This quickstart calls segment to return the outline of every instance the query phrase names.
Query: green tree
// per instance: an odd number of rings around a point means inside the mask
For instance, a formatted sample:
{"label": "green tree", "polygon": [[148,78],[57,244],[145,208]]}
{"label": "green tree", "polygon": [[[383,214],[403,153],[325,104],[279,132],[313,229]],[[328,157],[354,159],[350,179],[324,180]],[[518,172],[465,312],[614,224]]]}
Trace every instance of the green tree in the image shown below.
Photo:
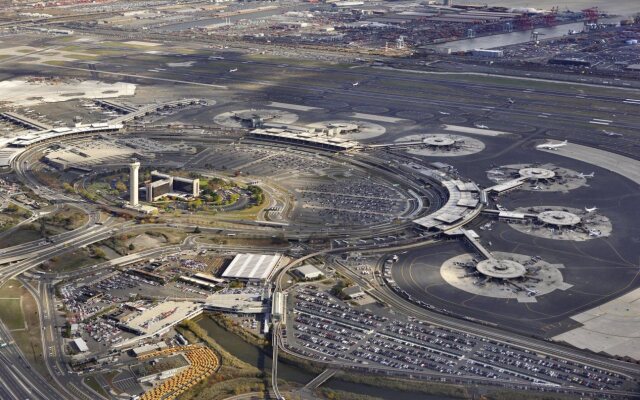
{"label": "green tree", "polygon": [[106,254],[104,250],[96,247],[96,248],[93,249],[93,253],[95,258],[104,259],[106,259]]}
{"label": "green tree", "polygon": [[118,192],[122,193],[127,191],[128,189],[127,185],[122,181],[120,180],[116,182],[115,187]]}

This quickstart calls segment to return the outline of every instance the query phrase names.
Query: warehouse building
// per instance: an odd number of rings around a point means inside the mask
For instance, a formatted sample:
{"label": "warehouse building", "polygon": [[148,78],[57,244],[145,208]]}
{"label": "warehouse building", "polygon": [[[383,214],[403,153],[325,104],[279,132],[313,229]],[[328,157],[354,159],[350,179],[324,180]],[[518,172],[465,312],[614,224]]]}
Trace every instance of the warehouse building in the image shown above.
{"label": "warehouse building", "polygon": [[323,272],[318,269],[312,265],[308,264],[299,267],[292,270],[293,275],[300,279],[305,280],[311,280],[318,279],[324,276]]}
{"label": "warehouse building", "polygon": [[224,271],[222,275],[223,278],[231,279],[235,279],[247,281],[265,281],[270,277],[281,258],[281,255],[277,254],[273,255],[257,254],[238,254]]}

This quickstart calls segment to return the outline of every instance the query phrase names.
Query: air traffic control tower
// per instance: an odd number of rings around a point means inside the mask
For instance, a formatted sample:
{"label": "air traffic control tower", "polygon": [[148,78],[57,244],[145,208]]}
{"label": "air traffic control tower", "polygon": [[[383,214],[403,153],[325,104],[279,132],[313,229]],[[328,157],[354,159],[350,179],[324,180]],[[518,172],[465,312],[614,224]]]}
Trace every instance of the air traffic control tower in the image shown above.
{"label": "air traffic control tower", "polygon": [[138,206],[139,180],[139,174],[140,162],[134,159],[129,165],[130,171],[130,177],[129,181],[130,185],[129,189],[130,193],[130,206]]}

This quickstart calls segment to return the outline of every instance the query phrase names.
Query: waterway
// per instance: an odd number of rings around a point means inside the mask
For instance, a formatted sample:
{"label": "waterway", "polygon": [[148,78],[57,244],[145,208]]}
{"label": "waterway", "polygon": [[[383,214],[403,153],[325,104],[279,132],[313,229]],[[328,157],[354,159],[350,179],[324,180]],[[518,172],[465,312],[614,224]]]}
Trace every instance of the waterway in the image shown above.
{"label": "waterway", "polygon": [[[272,361],[271,353],[253,345],[249,344],[236,335],[225,330],[207,316],[203,316],[197,323],[224,348],[239,359],[257,367],[270,376]],[[392,390],[354,383],[332,378],[323,385],[328,388],[367,395],[389,400],[405,399],[420,400],[456,400],[456,398],[443,396],[437,396]],[[313,379],[316,375],[305,371],[295,366],[280,362],[278,366],[278,377],[284,380],[301,384],[305,384]]]}
{"label": "waterway", "polygon": [[[435,48],[450,48],[452,52],[463,51],[467,51],[475,49],[488,49],[528,42],[531,40],[531,33],[533,30],[539,33],[541,40],[560,37],[568,34],[570,30],[581,32],[584,27],[584,22],[557,25],[545,28],[537,28],[530,30],[513,32],[467,39],[444,43],[433,46]],[[619,18],[612,19],[603,20],[600,22],[613,23],[619,23]]]}
{"label": "waterway", "polygon": [[558,6],[560,11],[568,10],[577,11],[588,8],[597,7],[602,11],[612,15],[618,15],[628,17],[640,12],[640,2],[637,0],[564,0],[560,1],[556,0],[485,0],[481,1],[475,0],[451,0],[456,4],[488,4],[492,6],[500,6],[516,8],[533,8],[549,10],[553,7]]}

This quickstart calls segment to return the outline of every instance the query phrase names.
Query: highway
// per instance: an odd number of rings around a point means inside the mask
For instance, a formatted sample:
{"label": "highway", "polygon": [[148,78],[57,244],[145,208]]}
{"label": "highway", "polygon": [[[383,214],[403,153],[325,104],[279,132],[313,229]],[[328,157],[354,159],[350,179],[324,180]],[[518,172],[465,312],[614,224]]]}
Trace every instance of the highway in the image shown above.
{"label": "highway", "polygon": [[6,397],[0,396],[3,400],[8,399],[22,400],[26,399],[41,400],[56,400],[65,398],[38,373],[28,364],[23,354],[14,341],[4,324],[0,324],[0,340],[8,345],[0,349],[0,383],[2,383],[0,390],[5,392]]}
{"label": "highway", "polygon": [[64,355],[64,343],[60,333],[60,329],[56,326],[62,326],[58,324],[54,298],[54,289],[48,282],[38,281],[37,287],[33,287],[32,284],[22,279],[19,279],[36,300],[39,312],[43,353],[45,364],[51,377],[67,398],[77,398],[85,400],[91,400],[95,397],[103,398],[97,394],[90,396],[78,389],[83,386],[82,377],[71,373]]}

